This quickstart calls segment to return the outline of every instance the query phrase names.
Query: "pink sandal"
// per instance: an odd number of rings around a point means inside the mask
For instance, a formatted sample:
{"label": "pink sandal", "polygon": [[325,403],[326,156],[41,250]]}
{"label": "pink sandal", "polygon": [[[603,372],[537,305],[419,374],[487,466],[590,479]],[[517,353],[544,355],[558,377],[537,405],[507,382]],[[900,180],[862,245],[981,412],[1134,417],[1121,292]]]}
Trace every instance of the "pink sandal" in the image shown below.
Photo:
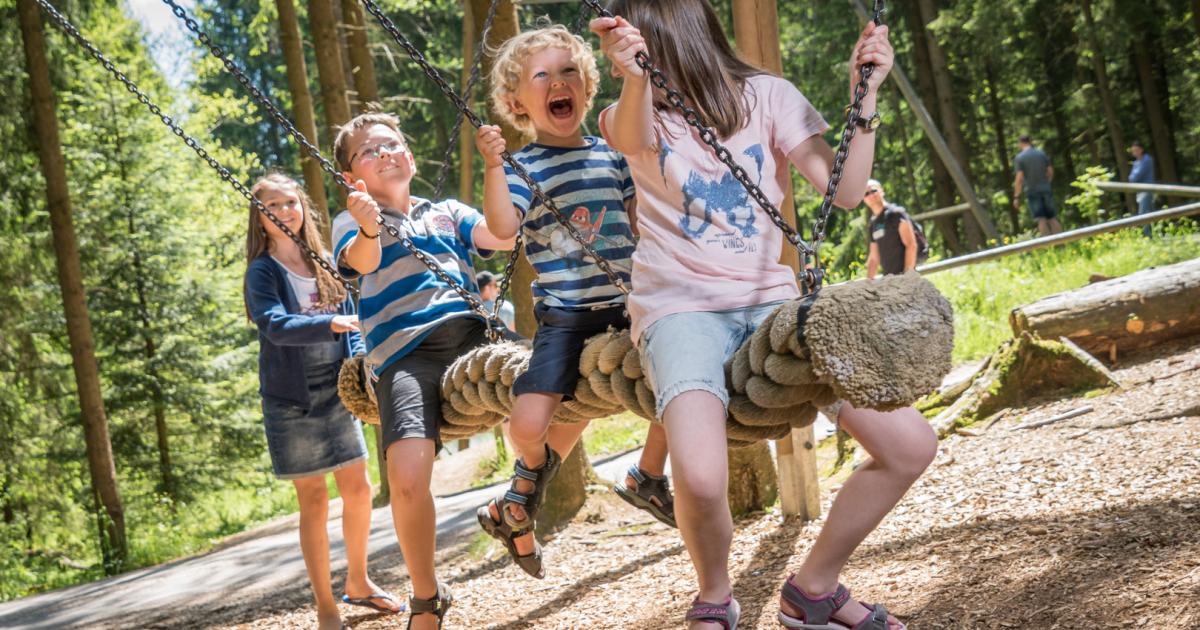
{"label": "pink sandal", "polygon": [[[882,604],[871,605],[862,603],[870,612],[860,621],[852,627],[832,618],[850,599],[850,592],[840,583],[833,593],[814,598],[808,595],[793,582],[794,574],[785,583],[780,593],[785,601],[800,611],[801,618],[792,617],[781,610],[778,614],[778,619],[785,628],[796,630],[889,630],[888,613]],[[907,628],[901,623],[901,629]]]}
{"label": "pink sandal", "polygon": [[728,601],[722,604],[703,602],[698,599],[694,600],[686,615],[685,620],[689,622],[694,621],[707,621],[722,625],[725,630],[736,630],[740,615],[740,607],[737,601],[731,595]]}

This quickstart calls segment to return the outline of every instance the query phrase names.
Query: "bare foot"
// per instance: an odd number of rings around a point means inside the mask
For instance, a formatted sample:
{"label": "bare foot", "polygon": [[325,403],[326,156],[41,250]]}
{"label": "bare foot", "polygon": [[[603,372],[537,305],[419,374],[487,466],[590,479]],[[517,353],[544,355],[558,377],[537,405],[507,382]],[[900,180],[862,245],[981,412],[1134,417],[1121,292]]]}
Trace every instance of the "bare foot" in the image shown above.
{"label": "bare foot", "polygon": [[344,626],[339,613],[335,607],[332,611],[318,611],[317,618],[318,621],[317,630],[341,630]]}
{"label": "bare foot", "polygon": [[352,599],[368,599],[374,604],[388,610],[393,614],[399,613],[402,609],[399,600],[394,597],[369,596],[376,595],[382,595],[387,592],[368,578],[356,580],[348,578],[345,587],[345,594]]}

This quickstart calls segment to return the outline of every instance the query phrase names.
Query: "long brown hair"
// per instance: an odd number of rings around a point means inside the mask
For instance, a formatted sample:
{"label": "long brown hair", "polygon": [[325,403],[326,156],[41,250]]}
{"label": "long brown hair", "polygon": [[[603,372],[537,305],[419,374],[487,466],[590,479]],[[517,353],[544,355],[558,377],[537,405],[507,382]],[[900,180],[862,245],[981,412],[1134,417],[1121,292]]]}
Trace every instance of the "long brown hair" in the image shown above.
{"label": "long brown hair", "polygon": [[[327,258],[329,254],[321,238],[311,200],[304,189],[296,180],[279,173],[271,173],[257,180],[251,188],[251,193],[255,199],[261,199],[261,194],[266,190],[284,190],[296,194],[300,201],[304,215],[304,220],[298,234],[301,240],[312,250]],[[305,264],[315,277],[319,298],[319,307],[338,307],[347,297],[346,289],[337,280],[306,257]],[[255,203],[249,203],[248,226],[246,241],[246,257],[247,265],[269,250],[270,239],[260,221],[260,215]]]}
{"label": "long brown hair", "polygon": [[[730,45],[716,14],[707,0],[611,0],[608,7],[614,14],[623,17],[640,30],[645,40],[650,58],[666,76],[671,86],[680,91],[690,106],[698,111],[704,124],[715,129],[722,140],[745,127],[752,106],[745,93],[745,82],[751,77],[769,73],[742,60]],[[660,110],[671,107],[656,93],[655,104]]]}

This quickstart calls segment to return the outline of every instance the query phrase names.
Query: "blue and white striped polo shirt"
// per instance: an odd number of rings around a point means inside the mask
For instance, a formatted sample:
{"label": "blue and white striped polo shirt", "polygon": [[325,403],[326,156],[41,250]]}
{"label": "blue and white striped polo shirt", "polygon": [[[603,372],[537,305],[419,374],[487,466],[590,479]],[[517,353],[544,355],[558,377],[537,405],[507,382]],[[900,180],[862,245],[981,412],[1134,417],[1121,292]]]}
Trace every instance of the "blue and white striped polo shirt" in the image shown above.
{"label": "blue and white striped polo shirt", "polygon": [[[438,325],[452,318],[473,315],[469,305],[385,230],[380,233],[382,251],[379,269],[361,277],[359,315],[369,363],[378,374],[411,351]],[[421,250],[435,259],[449,275],[473,293],[478,294],[470,253],[474,252],[485,257],[492,252],[477,249],[472,241],[472,230],[484,217],[476,210],[452,199],[436,203],[413,197],[413,206],[407,215],[391,209],[384,209],[385,220],[395,226]],[[343,211],[335,218],[333,226],[334,255],[341,273],[349,279],[360,275],[343,263],[342,253],[357,232],[358,225],[349,212]]]}
{"label": "blue and white striped polo shirt", "polygon": [[[635,241],[625,204],[635,196],[635,189],[624,157],[599,138],[585,136],[583,147],[563,148],[532,143],[513,155],[587,241],[596,254],[604,258],[627,285],[630,281],[631,262]],[[534,199],[529,187],[506,166],[508,183],[514,205],[522,213],[526,255],[538,275],[532,287],[534,299],[548,306],[571,308],[623,302],[625,297],[547,209]]]}

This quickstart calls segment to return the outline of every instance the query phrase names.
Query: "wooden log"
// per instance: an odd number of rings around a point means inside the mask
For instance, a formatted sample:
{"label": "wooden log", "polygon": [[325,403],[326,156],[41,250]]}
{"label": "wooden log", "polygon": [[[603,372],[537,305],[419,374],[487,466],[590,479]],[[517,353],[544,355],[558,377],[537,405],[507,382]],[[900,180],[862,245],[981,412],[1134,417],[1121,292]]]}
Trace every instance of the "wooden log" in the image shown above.
{"label": "wooden log", "polygon": [[1154,268],[1057,294],[1013,310],[1010,315],[1010,324],[1017,337],[1026,332],[1048,339],[1066,337],[1086,351],[1097,356],[1113,356],[1115,352],[1148,347],[1172,338],[1200,333],[1200,258],[1164,267]]}

